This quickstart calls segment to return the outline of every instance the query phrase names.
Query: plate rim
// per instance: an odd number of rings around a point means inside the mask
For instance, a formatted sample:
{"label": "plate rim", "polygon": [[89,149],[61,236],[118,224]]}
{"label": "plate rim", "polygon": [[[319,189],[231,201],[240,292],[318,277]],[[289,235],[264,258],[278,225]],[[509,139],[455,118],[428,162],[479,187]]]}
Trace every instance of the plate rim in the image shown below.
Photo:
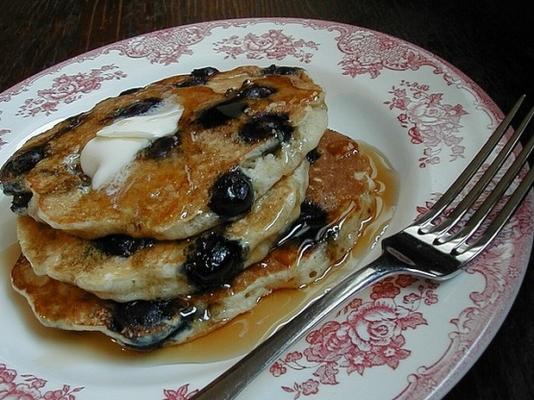
{"label": "plate rim", "polygon": [[[267,17],[247,18],[240,18],[209,20],[170,27],[140,34],[117,41],[111,42],[88,51],[73,56],[36,73],[2,91],[0,96],[5,95],[9,96],[19,94],[19,90],[31,85],[39,79],[72,64],[81,63],[93,57],[97,57],[112,45],[124,44],[135,39],[155,34],[196,27],[208,28],[218,23],[222,24],[227,23],[231,24],[240,23],[249,24],[272,23],[278,25],[299,24],[306,27],[311,23],[324,26],[334,25],[344,27],[348,29],[357,29],[370,32],[376,35],[387,37],[413,48],[442,64],[459,77],[475,93],[477,98],[483,101],[483,105],[491,112],[493,117],[498,120],[505,116],[498,106],[482,87],[460,69],[438,55],[409,41],[384,32],[357,25],[328,20],[293,17]],[[532,231],[526,245],[530,244],[522,254],[526,260],[526,266],[521,265],[522,269],[520,274],[515,280],[516,284],[512,289],[511,295],[502,299],[498,313],[494,312],[486,321],[485,327],[471,344],[468,350],[434,389],[425,398],[430,399],[438,399],[443,397],[471,368],[482,354],[493,339],[505,320],[521,288],[528,265],[528,261],[531,255],[534,238],[534,231]],[[532,190],[526,200],[534,205],[534,194]]]}

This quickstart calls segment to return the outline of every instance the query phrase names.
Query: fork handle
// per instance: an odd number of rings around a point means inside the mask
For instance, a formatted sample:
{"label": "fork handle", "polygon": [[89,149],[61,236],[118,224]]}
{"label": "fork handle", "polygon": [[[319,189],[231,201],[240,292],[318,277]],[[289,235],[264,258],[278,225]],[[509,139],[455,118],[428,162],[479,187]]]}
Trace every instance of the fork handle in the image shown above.
{"label": "fork handle", "polygon": [[333,288],[315,300],[261,344],[191,398],[197,400],[228,400],[233,399],[261,372],[271,364],[286,350],[329,313],[348,300],[352,295],[389,275],[393,275],[402,271],[399,261],[387,253],[383,253],[378,259],[349,275]]}

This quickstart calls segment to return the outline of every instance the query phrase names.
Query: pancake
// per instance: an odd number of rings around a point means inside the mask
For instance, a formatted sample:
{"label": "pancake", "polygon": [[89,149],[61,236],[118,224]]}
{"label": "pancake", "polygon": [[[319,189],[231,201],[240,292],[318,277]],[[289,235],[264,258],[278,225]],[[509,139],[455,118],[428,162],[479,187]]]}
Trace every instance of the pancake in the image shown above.
{"label": "pancake", "polygon": [[[0,180],[4,193],[13,196],[12,210],[22,215],[26,214],[54,228],[88,239],[92,239],[114,234],[123,234],[138,238],[148,237],[161,240],[185,239],[217,225],[239,218],[248,213],[256,201],[284,176],[290,174],[302,161],[307,153],[316,147],[326,127],[327,118],[323,92],[301,68],[279,67],[260,68],[249,66],[223,72],[210,68],[195,70],[189,75],[174,76],[139,89],[133,89],[120,96],[102,101],[90,111],[65,120],[49,130],[31,139],[7,161],[0,171]],[[80,158],[82,151],[101,129],[132,117],[149,115],[164,104],[178,104],[184,107],[175,134],[157,139],[148,147],[136,153],[133,160],[108,184],[98,189],[93,187],[91,178],[81,169]]]}
{"label": "pancake", "polygon": [[239,271],[266,256],[281,232],[298,218],[308,183],[309,162],[305,161],[291,175],[282,179],[254,204],[252,211],[246,216],[219,229],[206,232],[195,238],[175,241],[158,241],[118,236],[110,236],[94,240],[82,239],[38,222],[27,216],[18,217],[17,232],[22,251],[38,275],[47,275],[52,278],[75,285],[100,297],[120,301],[165,299],[207,290],[224,284]]}
{"label": "pancake", "polygon": [[61,329],[99,331],[113,338],[122,345],[136,349],[147,349],[160,346],[186,342],[203,335],[224,324],[232,318],[253,308],[258,299],[279,288],[297,288],[314,281],[345,256],[357,241],[363,225],[374,216],[376,192],[369,160],[359,152],[357,144],[350,139],[329,130],[323,137],[315,155],[318,159],[310,167],[310,182],[300,216],[279,239],[276,248],[269,253],[267,257],[238,274],[229,285],[207,293],[159,301],[136,301],[121,303],[101,299],[77,287],[42,276],[36,276],[28,262],[22,255],[12,272],[12,286],[27,299],[36,316],[44,325]]}

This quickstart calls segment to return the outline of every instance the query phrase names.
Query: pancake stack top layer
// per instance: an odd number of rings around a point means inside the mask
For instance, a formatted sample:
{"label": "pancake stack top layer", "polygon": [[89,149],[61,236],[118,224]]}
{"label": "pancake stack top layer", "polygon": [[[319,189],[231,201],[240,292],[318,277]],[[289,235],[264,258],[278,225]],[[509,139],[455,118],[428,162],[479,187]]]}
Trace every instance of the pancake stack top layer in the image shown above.
{"label": "pancake stack top layer", "polygon": [[[125,234],[138,238],[147,237],[164,240],[184,239],[226,221],[238,218],[250,211],[253,204],[283,176],[290,174],[317,144],[326,127],[327,118],[323,92],[301,69],[282,67],[264,68],[243,67],[220,73],[212,68],[196,69],[191,75],[172,77],[127,94],[100,102],[89,112],[70,118],[44,133],[28,141],[0,170],[0,179],[5,193],[14,196],[13,209],[20,214],[26,214],[55,228],[89,239],[112,234]],[[90,179],[80,165],[81,152],[101,129],[136,116],[148,115],[170,104],[176,104],[183,108],[175,134],[157,139],[135,155],[133,160],[106,187],[95,190]]]}
{"label": "pancake stack top layer", "polygon": [[[211,68],[193,71],[192,75],[172,77],[99,103],[93,110],[62,122],[50,130],[30,140],[0,169],[0,182],[5,193],[13,196],[13,210],[19,213],[18,234],[23,254],[12,272],[12,286],[26,297],[38,319],[45,325],[70,330],[99,330],[125,346],[142,349],[187,341],[204,334],[255,306],[257,299],[277,288],[302,286],[319,277],[354,246],[363,223],[373,215],[375,190],[369,159],[361,154],[355,141],[326,129],[326,109],[323,92],[301,69],[272,66],[268,68],[242,67],[223,73]],[[97,188],[80,164],[80,155],[102,128],[138,116],[150,116],[153,109],[172,102],[184,108],[171,134],[146,143],[114,179]]]}

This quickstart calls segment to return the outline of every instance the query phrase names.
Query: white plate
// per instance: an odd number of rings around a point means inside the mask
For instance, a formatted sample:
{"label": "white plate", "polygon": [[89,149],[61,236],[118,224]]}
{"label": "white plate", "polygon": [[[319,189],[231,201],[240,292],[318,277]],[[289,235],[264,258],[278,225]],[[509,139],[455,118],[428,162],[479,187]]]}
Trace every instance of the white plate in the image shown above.
{"label": "white plate", "polygon": [[[327,91],[330,127],[374,145],[382,151],[400,174],[400,201],[389,232],[403,228],[454,180],[496,125],[502,114],[489,97],[466,76],[439,58],[411,44],[377,32],[332,22],[291,19],[249,19],[201,23],[152,33],[100,48],[48,69],[0,94],[0,164],[32,133],[53,122],[91,108],[99,100],[167,76],[209,65],[223,70],[244,64],[268,65],[272,63],[304,66]],[[496,332],[513,301],[526,268],[532,241],[532,196],[488,251],[455,280],[439,285],[402,278],[392,279],[358,295],[349,307],[332,316],[270,368],[243,394],[242,398],[266,399],[327,398],[352,398],[356,392],[359,399],[434,399],[442,397],[476,360]],[[50,399],[185,399],[229,366],[233,360],[208,364],[156,365],[111,359],[71,346],[65,351],[62,342],[36,333],[30,320],[20,314],[25,302],[9,288],[7,266],[1,272],[0,317],[0,398]],[[0,251],[15,241],[14,226],[8,199],[0,197]],[[84,349],[84,333],[74,338]]]}

